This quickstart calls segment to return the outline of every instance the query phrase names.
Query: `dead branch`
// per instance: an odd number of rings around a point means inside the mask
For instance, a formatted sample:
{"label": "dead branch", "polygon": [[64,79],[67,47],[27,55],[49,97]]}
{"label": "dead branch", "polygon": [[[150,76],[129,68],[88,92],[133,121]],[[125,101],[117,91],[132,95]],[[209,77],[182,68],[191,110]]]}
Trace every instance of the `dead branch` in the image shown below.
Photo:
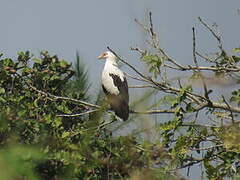
{"label": "dead branch", "polygon": [[218,33],[214,32],[214,31],[204,20],[203,21],[201,17],[198,17],[198,21],[199,20],[202,25],[203,23],[203,26],[207,28],[217,40],[219,44],[219,47],[222,52],[223,55],[226,55],[226,53],[224,49],[223,48],[222,39],[221,41],[221,36],[219,35],[216,34]]}

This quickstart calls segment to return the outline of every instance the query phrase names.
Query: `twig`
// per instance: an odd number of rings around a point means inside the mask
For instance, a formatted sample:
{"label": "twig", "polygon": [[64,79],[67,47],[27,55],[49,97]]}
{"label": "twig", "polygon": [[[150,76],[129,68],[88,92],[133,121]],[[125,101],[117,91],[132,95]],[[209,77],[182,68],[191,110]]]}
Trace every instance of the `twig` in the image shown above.
{"label": "twig", "polygon": [[114,122],[114,120],[111,120],[111,121],[103,123],[104,124],[100,124],[97,128],[98,129],[102,129],[103,127],[108,125]]}
{"label": "twig", "polygon": [[208,29],[217,40],[221,43],[221,37],[217,35],[207,23],[203,21],[201,17],[198,17],[198,20]]}
{"label": "twig", "polygon": [[140,26],[141,26],[143,30],[149,33],[150,33],[148,28],[136,19],[134,19],[135,22]]}
{"label": "twig", "polygon": [[239,66],[233,67],[235,68],[219,67],[210,67],[198,66],[200,67],[192,66],[188,65],[188,67],[184,67],[184,69],[182,68],[172,66],[168,64],[164,64],[163,66],[164,66],[171,69],[183,71],[188,71],[192,70],[194,71],[198,70],[202,71],[206,71],[221,72],[240,72],[240,68]]}
{"label": "twig", "polygon": [[168,171],[174,171],[186,168],[187,167],[197,164],[205,160],[205,158],[201,158],[203,159],[195,159],[188,163],[180,167],[175,168]]}
{"label": "twig", "polygon": [[[135,18],[135,22],[139,25],[148,33],[149,33],[152,40],[152,44],[150,41],[149,44],[151,45],[158,51],[160,55],[163,55],[166,59],[167,60],[178,67],[183,70],[185,69],[185,67],[178,63],[167,55],[163,49],[159,47],[159,40],[158,40],[155,32],[154,32],[152,20],[152,14],[150,11],[149,16],[150,28],[147,27],[140,22],[136,19]],[[135,50],[137,49],[132,49]]]}
{"label": "twig", "polygon": [[[189,176],[190,172],[190,170],[191,166],[188,166],[187,171],[187,176]],[[191,153],[191,157],[192,159],[192,155]]]}
{"label": "twig", "polygon": [[93,109],[95,110],[90,110],[85,112],[74,114],[60,114],[56,116],[58,117],[76,117],[84,115],[93,113],[101,110],[99,109]]}
{"label": "twig", "polygon": [[194,67],[190,66],[184,70],[202,70],[200,71],[204,70],[208,71],[207,70],[211,71],[220,72],[238,72],[240,71],[240,67],[237,66],[233,68],[219,67],[200,67],[202,66],[198,67]]}
{"label": "twig", "polygon": [[[178,70],[182,71],[182,68],[177,67],[169,65],[170,64],[163,64],[163,67],[166,67],[172,69],[177,70],[180,71]],[[184,68],[184,70],[185,70],[185,69]]]}
{"label": "twig", "polygon": [[108,46],[107,45],[107,49],[113,53],[120,61],[127,65],[139,75],[144,79],[146,80],[150,79],[146,77],[148,76],[146,76],[141,73],[134,67],[130,64],[124,60],[115,53],[115,51],[114,51]]}
{"label": "twig", "polygon": [[212,102],[212,108],[217,108],[232,112],[240,113],[240,108],[232,106],[228,104],[228,105],[220,103]]}
{"label": "twig", "polygon": [[180,89],[181,87],[182,89],[182,86],[180,78],[177,79],[177,81]]}
{"label": "twig", "polygon": [[209,150],[215,148],[224,146],[224,144],[219,144],[217,145],[208,147],[200,148],[192,148],[189,150],[196,151]]}
{"label": "twig", "polygon": [[181,126],[192,127],[197,127],[210,128],[220,128],[221,126],[210,125],[204,124],[197,124],[187,123],[183,123],[185,124],[181,124]]}
{"label": "twig", "polygon": [[[199,105],[203,103],[202,101],[206,101],[206,98],[200,95],[196,94],[192,92],[186,92],[187,97],[192,100],[196,102],[198,103],[196,104],[200,104]],[[181,89],[176,88],[166,85],[165,84],[164,90],[166,90],[172,92],[173,94],[177,94],[177,93],[181,92]],[[159,86],[162,86],[162,84],[159,84]]]}
{"label": "twig", "polygon": [[196,66],[200,77],[203,84],[205,98],[207,99],[209,103],[211,103],[210,99],[209,99],[207,87],[205,82],[198,67],[199,67],[198,64],[196,56],[196,40],[195,29],[193,26],[192,30],[193,36],[193,60]]}
{"label": "twig", "polygon": [[131,85],[133,86],[129,86],[129,88],[155,88],[153,86],[149,85]]}
{"label": "twig", "polygon": [[211,27],[205,22],[200,18],[202,17],[198,17],[198,20],[208,29],[217,40],[219,44],[219,47],[222,52],[222,53],[226,55],[225,50],[223,48],[221,37],[222,36],[217,35]]}
{"label": "twig", "polygon": [[204,59],[208,62],[215,63],[215,61],[206,56],[203,55],[198,52],[196,52],[196,56],[197,55],[200,57]]}
{"label": "twig", "polygon": [[124,73],[125,75],[135,80],[141,81],[144,82],[150,82],[144,79],[145,78],[140,78],[129,74],[125,72]]}
{"label": "twig", "polygon": [[102,107],[100,106],[93,104],[80,100],[67,97],[59,96],[54,95],[43,91],[39,90],[35,87],[29,84],[28,84],[31,89],[47,97],[50,97],[56,100],[66,100],[82,104],[83,105],[86,107],[90,107],[99,109]]}
{"label": "twig", "polygon": [[197,68],[198,66],[199,68],[196,56],[196,40],[195,29],[196,28],[192,27],[193,39],[193,60]]}
{"label": "twig", "polygon": [[184,66],[178,63],[167,55],[164,50],[159,47],[157,49],[166,59],[168,61],[176,66],[183,71],[188,69],[187,68],[187,67]]}
{"label": "twig", "polygon": [[156,36],[156,35],[153,30],[153,25],[152,18],[152,14],[150,11],[149,14],[150,28],[149,29],[151,36]]}
{"label": "twig", "polygon": [[130,50],[139,52],[141,55],[142,56],[146,54],[146,51],[142,50],[138,47],[130,47]]}
{"label": "twig", "polygon": [[[154,110],[142,111],[138,111],[130,110],[130,113],[141,114],[163,114],[161,113],[171,114],[176,112],[176,109],[168,109],[164,110]],[[197,107],[194,108],[193,112],[197,112],[201,110],[206,107],[208,107],[208,103],[202,103],[202,104],[197,106]]]}
{"label": "twig", "polygon": [[224,96],[222,95],[223,100],[230,110],[231,119],[233,124],[234,124],[235,120],[234,122],[234,117],[233,112],[232,112],[229,104],[226,100]]}
{"label": "twig", "polygon": [[176,110],[172,109],[168,109],[166,110],[154,110],[142,111],[138,111],[130,110],[130,113],[139,114],[160,114],[164,113],[169,114],[175,113]]}

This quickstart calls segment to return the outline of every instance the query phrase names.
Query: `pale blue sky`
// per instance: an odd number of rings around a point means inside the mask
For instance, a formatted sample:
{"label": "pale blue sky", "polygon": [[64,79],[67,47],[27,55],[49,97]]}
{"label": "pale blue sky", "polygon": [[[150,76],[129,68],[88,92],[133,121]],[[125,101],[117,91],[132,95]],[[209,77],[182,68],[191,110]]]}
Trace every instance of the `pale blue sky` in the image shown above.
{"label": "pale blue sky", "polygon": [[[228,50],[240,46],[240,15],[236,12],[240,5],[240,0],[0,0],[0,50],[5,56],[16,57],[16,52],[29,50],[37,56],[41,50],[47,50],[53,54],[57,54],[61,58],[71,61],[75,60],[75,54],[78,49],[91,74],[91,82],[95,88],[100,82],[100,74],[104,64],[103,62],[97,61],[97,56],[105,50],[107,45],[116,50],[132,64],[144,71],[144,69],[138,62],[137,55],[129,50],[130,46],[138,45],[144,47],[144,42],[145,36],[142,30],[134,22],[134,17],[147,24],[147,15],[150,10],[153,14],[154,26],[159,34],[161,46],[173,57],[184,63],[192,63],[192,26],[196,26],[197,40],[197,48],[202,52],[216,52],[216,40],[197,22],[197,17],[200,16],[211,24],[217,23],[223,37],[224,47]],[[191,176],[196,178],[194,171],[199,173],[198,169],[194,168]],[[93,87],[92,91],[97,91]],[[128,71],[126,66],[124,70]]]}
{"label": "pale blue sky", "polygon": [[78,49],[91,74],[91,81],[96,85],[96,80],[95,76],[100,74],[102,68],[104,63],[96,60],[96,57],[102,52],[106,50],[106,46],[110,46],[119,52],[131,63],[141,67],[137,62],[137,58],[136,54],[130,51],[128,47],[137,45],[144,46],[144,33],[134,21],[135,17],[146,23],[147,15],[149,11],[153,12],[154,25],[160,37],[161,44],[174,58],[184,62],[191,62],[191,45],[192,47],[191,27],[196,26],[198,46],[201,50],[209,52],[214,52],[216,48],[215,40],[210,36],[208,32],[199,25],[196,17],[200,16],[206,20],[211,24],[215,22],[219,25],[219,28],[223,35],[224,45],[227,49],[240,46],[240,38],[239,34],[240,30],[240,17],[237,13],[237,9],[240,8],[240,0],[200,0],[114,0],[30,0],[1,0],[0,13],[0,20],[1,24],[0,35],[0,49],[6,56],[15,57],[18,51],[31,50],[34,54],[38,56],[41,50],[47,50],[54,54],[58,54],[62,58],[71,61],[75,60],[75,54]]}

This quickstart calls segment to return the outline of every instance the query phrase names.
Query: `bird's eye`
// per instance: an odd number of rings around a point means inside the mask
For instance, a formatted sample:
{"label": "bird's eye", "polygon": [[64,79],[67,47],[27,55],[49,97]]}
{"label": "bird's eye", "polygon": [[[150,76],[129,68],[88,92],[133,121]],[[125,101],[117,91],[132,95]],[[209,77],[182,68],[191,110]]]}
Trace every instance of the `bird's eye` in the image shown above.
{"label": "bird's eye", "polygon": [[105,57],[109,54],[106,53],[104,53],[103,56]]}

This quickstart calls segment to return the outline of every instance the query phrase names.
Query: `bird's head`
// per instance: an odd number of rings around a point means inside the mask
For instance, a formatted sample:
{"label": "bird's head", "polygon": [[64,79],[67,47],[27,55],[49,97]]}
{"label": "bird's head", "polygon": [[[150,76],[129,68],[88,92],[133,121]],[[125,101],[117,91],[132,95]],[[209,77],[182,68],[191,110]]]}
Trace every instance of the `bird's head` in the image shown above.
{"label": "bird's head", "polygon": [[98,55],[98,59],[110,59],[114,61],[118,58],[112,53],[113,52],[107,51],[103,53],[99,56]]}

